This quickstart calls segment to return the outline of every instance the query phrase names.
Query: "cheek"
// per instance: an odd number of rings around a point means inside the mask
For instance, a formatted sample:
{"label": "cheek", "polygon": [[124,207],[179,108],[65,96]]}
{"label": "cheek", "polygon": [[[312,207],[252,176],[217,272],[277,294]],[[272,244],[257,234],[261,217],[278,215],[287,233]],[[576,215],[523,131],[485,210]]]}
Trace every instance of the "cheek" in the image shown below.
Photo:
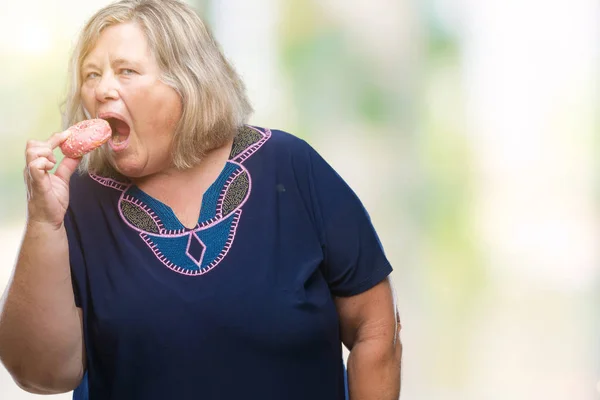
{"label": "cheek", "polygon": [[181,117],[182,109],[181,98],[174,89],[165,84],[161,84],[159,90],[155,90],[153,94],[154,95],[153,102],[154,107],[157,111],[155,115],[160,120],[162,125],[169,131],[173,129]]}
{"label": "cheek", "polygon": [[94,101],[93,91],[89,90],[91,89],[82,88],[80,91],[80,96],[82,103],[86,110],[87,110],[91,113],[93,112],[92,108],[95,102]]}
{"label": "cheek", "polygon": [[175,100],[170,99],[166,102],[165,99],[155,99],[151,103],[146,112],[147,118],[156,135],[163,142],[171,139],[181,116],[181,110]]}

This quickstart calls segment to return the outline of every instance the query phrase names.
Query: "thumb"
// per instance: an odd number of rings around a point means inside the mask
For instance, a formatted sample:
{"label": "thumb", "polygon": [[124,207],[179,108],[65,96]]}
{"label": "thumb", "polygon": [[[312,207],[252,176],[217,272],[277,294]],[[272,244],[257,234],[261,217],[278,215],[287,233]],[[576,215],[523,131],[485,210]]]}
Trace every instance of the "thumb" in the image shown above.
{"label": "thumb", "polygon": [[81,158],[76,159],[64,157],[58,166],[55,172],[55,176],[61,179],[68,185],[70,178],[77,168],[80,162],[81,162]]}

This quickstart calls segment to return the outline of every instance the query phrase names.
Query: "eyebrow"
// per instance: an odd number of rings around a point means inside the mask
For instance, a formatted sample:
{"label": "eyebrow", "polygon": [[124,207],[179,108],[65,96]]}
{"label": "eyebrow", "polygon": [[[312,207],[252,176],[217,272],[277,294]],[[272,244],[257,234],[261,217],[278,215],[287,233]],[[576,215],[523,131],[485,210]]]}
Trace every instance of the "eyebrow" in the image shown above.
{"label": "eyebrow", "polygon": [[[117,66],[125,64],[131,64],[137,67],[138,63],[138,62],[132,60],[128,60],[123,58],[119,58],[112,61],[112,67]],[[100,69],[97,65],[91,62],[87,62],[83,64],[81,68],[82,70],[87,69]]]}

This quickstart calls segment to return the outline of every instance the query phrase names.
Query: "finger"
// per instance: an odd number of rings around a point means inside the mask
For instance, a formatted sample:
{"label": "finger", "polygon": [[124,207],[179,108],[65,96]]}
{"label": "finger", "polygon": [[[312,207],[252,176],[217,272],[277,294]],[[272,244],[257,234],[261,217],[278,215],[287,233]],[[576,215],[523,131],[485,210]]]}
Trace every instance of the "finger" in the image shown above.
{"label": "finger", "polygon": [[29,201],[31,199],[32,195],[32,178],[28,168],[24,168],[23,175],[24,180],[26,187],[27,200]]}
{"label": "finger", "polygon": [[44,157],[53,162],[56,163],[56,159],[54,155],[52,150],[46,145],[42,147],[32,147],[27,149],[26,154],[26,163],[28,164],[38,158]]}
{"label": "finger", "polygon": [[[26,148],[25,150],[26,160],[27,158],[29,153],[40,151],[40,149],[46,149],[48,150],[43,153],[46,154],[51,154],[53,158],[55,156],[54,155],[47,141],[28,140]],[[27,161],[27,164],[28,163],[34,159],[32,158],[32,159]]]}
{"label": "finger", "polygon": [[33,181],[36,181],[43,177],[48,171],[52,170],[55,164],[46,158],[39,158],[32,161],[28,166],[28,171]]}
{"label": "finger", "polygon": [[72,134],[69,130],[64,130],[66,131],[58,132],[53,135],[48,139],[47,144],[50,145],[50,148],[53,149],[60,145],[63,142]]}
{"label": "finger", "polygon": [[77,168],[82,159],[81,158],[77,159],[73,159],[71,158],[65,157],[60,163],[57,168],[54,175],[58,177],[68,184],[70,179],[70,178]]}
{"label": "finger", "polygon": [[38,147],[48,147],[48,143],[47,141],[29,140],[27,141],[26,150],[28,150],[29,148]]}

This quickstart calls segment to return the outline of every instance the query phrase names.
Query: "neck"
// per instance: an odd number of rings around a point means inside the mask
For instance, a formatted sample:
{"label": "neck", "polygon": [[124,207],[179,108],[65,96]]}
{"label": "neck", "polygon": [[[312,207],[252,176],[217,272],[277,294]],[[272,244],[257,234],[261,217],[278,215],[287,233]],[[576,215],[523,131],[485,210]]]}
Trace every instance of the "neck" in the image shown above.
{"label": "neck", "polygon": [[196,180],[196,177],[208,174],[216,169],[219,173],[228,159],[232,148],[233,140],[230,140],[222,146],[208,152],[198,164],[186,169],[179,169],[172,166],[150,175],[139,178],[131,179],[134,184],[139,187],[146,186],[162,185],[171,183],[175,184],[186,183],[188,184]]}

